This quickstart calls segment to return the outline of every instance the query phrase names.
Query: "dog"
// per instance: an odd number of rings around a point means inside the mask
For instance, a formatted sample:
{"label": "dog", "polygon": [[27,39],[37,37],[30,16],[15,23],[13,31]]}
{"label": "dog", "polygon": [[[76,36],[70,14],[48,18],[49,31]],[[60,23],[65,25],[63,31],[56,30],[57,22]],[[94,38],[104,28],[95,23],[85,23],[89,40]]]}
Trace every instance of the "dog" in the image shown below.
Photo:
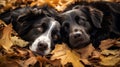
{"label": "dog", "polygon": [[1,19],[7,23],[8,25],[11,21],[13,25],[13,28],[18,34],[21,38],[29,42],[30,44],[29,49],[30,47],[30,50],[37,54],[44,55],[46,55],[50,53],[50,52],[54,47],[56,43],[60,42],[59,37],[60,39],[60,27],[61,27],[59,22],[56,19],[54,14],[58,12],[52,8],[47,6],[42,6],[44,7],[29,7],[19,8],[9,11],[6,12],[1,14],[0,16],[0,20]]}
{"label": "dog", "polygon": [[109,38],[119,38],[120,36],[120,29],[119,25],[120,19],[120,14],[119,9],[115,9],[115,8],[119,8],[120,6],[120,4],[116,3],[104,2],[93,2],[89,3],[84,1],[85,2],[77,2],[71,5],[70,4],[70,8],[69,5],[64,12],[59,15],[59,17],[62,19],[58,22],[61,22],[62,26],[61,31],[62,29],[61,34],[64,38],[62,40],[66,43],[72,48],[78,48],[78,49],[82,48],[86,46],[90,43],[92,43],[95,48],[98,49],[99,49],[99,47],[101,40],[103,40]]}

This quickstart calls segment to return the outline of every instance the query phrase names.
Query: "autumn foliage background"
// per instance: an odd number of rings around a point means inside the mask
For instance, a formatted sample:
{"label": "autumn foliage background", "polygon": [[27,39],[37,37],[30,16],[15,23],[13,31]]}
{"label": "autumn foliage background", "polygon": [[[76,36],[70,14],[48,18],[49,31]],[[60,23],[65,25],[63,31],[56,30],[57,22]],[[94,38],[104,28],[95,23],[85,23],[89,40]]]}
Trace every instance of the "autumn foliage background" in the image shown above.
{"label": "autumn foliage background", "polygon": [[[50,53],[52,54],[47,56],[34,55],[29,49],[25,47],[29,42],[22,40],[12,28],[12,24],[6,25],[1,19],[0,21],[0,67],[72,67],[70,66],[77,67],[84,67],[88,66],[93,67],[120,67],[120,39],[110,39],[104,40],[102,41],[100,46],[99,46],[102,51],[98,51],[90,44],[86,47],[78,50],[76,49],[70,49],[67,45],[63,43],[64,44],[58,44],[56,45],[54,50]],[[31,7],[35,5],[40,6],[45,5],[43,4],[48,4],[48,5],[53,7],[54,8],[58,11],[62,11],[69,5],[74,3],[78,1],[84,1],[82,0],[0,0],[0,13],[1,13],[5,11],[10,9],[14,9],[18,7],[20,7],[31,6]],[[118,2],[119,2],[119,0],[102,0],[101,1]],[[87,0],[85,1],[91,2],[96,1],[100,1],[100,0]],[[118,47],[115,49],[109,50],[110,47]]]}

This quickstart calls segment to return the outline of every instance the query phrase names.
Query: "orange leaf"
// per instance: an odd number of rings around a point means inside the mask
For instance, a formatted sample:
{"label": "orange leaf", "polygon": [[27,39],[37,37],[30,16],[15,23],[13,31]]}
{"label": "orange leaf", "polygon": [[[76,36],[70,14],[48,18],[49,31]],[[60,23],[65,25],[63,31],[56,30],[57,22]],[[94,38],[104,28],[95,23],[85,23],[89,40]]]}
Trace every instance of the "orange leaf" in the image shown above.
{"label": "orange leaf", "polygon": [[10,50],[10,49],[13,44],[11,40],[11,36],[12,28],[12,24],[10,24],[4,28],[2,34],[3,34],[0,40],[0,44],[3,48],[7,50],[7,51]]}
{"label": "orange leaf", "polygon": [[109,39],[101,41],[101,43],[99,47],[101,50],[104,50],[109,48],[115,44],[116,40],[112,39]]}
{"label": "orange leaf", "polygon": [[72,63],[73,67],[84,67],[82,63],[80,61],[80,57],[76,52],[72,51],[64,44],[61,45],[57,44],[55,48],[52,52],[53,56],[52,55],[51,60],[60,59],[61,61],[61,63],[63,66],[68,63]]}

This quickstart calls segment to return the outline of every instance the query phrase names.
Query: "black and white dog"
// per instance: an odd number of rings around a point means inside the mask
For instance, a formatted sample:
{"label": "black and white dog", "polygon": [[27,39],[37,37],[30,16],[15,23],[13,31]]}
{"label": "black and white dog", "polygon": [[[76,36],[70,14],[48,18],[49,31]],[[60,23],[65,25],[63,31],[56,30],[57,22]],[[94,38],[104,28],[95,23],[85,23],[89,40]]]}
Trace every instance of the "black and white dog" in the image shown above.
{"label": "black and white dog", "polygon": [[119,9],[115,9],[115,8],[119,8],[120,6],[120,4],[116,3],[102,2],[94,2],[90,3],[84,2],[77,2],[74,4],[70,5],[70,7],[69,7],[61,14],[60,15],[61,20],[60,21],[62,24],[62,29],[61,33],[64,38],[63,39],[64,42],[68,43],[71,48],[81,48],[86,46],[91,42],[92,42],[94,47],[97,48],[98,48],[101,40],[108,38],[116,38],[120,37],[120,25],[119,27],[120,23],[119,24],[120,20],[120,14]]}
{"label": "black and white dog", "polygon": [[3,13],[0,15],[0,19],[4,20],[7,24],[11,22],[12,22],[13,26],[13,30],[14,28],[17,33],[18,33],[20,37],[27,41],[29,41],[31,45],[30,46],[30,50],[32,50],[32,51],[41,55],[45,55],[49,54],[52,49],[54,48],[55,44],[59,42],[60,40],[59,41],[60,35],[60,25],[58,21],[56,21],[55,14],[57,14],[57,13],[53,8],[46,6],[42,6],[44,7],[30,7],[20,8],[10,11]]}

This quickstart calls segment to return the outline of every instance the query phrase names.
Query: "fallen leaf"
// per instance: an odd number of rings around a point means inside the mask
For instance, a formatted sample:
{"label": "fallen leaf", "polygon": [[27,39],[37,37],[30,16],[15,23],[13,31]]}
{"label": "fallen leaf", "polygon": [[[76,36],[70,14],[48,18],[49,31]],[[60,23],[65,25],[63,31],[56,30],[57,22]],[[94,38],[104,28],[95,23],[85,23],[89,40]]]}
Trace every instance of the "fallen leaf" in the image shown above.
{"label": "fallen leaf", "polygon": [[4,28],[2,33],[2,37],[0,39],[0,44],[3,48],[7,50],[7,51],[10,50],[10,49],[13,44],[11,40],[11,36],[12,28],[12,24],[10,24]]}
{"label": "fallen leaf", "polygon": [[112,39],[109,39],[101,41],[101,43],[99,47],[101,50],[104,50],[109,48],[115,44],[116,40]]}
{"label": "fallen leaf", "polygon": [[67,9],[67,6],[75,2],[75,0],[68,0],[70,1],[66,0],[57,0],[59,1],[52,0],[56,2],[48,3],[58,11],[64,11],[65,9],[66,7]]}
{"label": "fallen leaf", "polygon": [[113,56],[120,55],[120,50],[104,50],[100,53],[103,55],[108,56],[112,55]]}
{"label": "fallen leaf", "polygon": [[86,65],[90,65],[92,64],[88,61],[88,57],[92,55],[95,49],[92,45],[93,44],[89,44],[89,45],[83,48],[79,49],[75,49],[76,52],[80,54],[81,61]]}
{"label": "fallen leaf", "polygon": [[81,58],[83,59],[87,59],[90,55],[91,57],[92,52],[96,49],[91,45],[93,44],[89,44],[89,45],[83,48],[79,49],[75,49],[75,51],[79,53]]}
{"label": "fallen leaf", "polygon": [[101,61],[100,63],[99,61],[100,65],[107,66],[114,66],[120,62],[120,56],[118,57],[114,56],[110,56],[106,57],[104,56],[102,56],[100,57]]}
{"label": "fallen leaf", "polygon": [[27,46],[29,42],[25,41],[20,38],[16,36],[15,36],[11,37],[11,38],[13,45],[17,45],[18,46],[23,47]]}
{"label": "fallen leaf", "polygon": [[34,66],[37,61],[36,57],[30,57],[29,59],[24,62],[24,67],[29,67],[29,65]]}
{"label": "fallen leaf", "polygon": [[117,39],[119,40],[115,42],[115,46],[120,47],[120,39]]}
{"label": "fallen leaf", "polygon": [[79,54],[78,54],[75,52],[71,50],[64,44],[60,45],[62,44],[58,44],[54,47],[56,48],[51,52],[53,55],[51,58],[51,60],[60,59],[61,61],[62,66],[63,66],[68,63],[72,63],[73,67],[84,67],[82,63],[80,62],[80,58]]}
{"label": "fallen leaf", "polygon": [[7,56],[0,56],[0,67],[19,67],[19,64],[17,63],[13,60],[8,60]]}
{"label": "fallen leaf", "polygon": [[8,26],[1,20],[0,21],[0,30],[1,32],[4,28],[4,27]]}

